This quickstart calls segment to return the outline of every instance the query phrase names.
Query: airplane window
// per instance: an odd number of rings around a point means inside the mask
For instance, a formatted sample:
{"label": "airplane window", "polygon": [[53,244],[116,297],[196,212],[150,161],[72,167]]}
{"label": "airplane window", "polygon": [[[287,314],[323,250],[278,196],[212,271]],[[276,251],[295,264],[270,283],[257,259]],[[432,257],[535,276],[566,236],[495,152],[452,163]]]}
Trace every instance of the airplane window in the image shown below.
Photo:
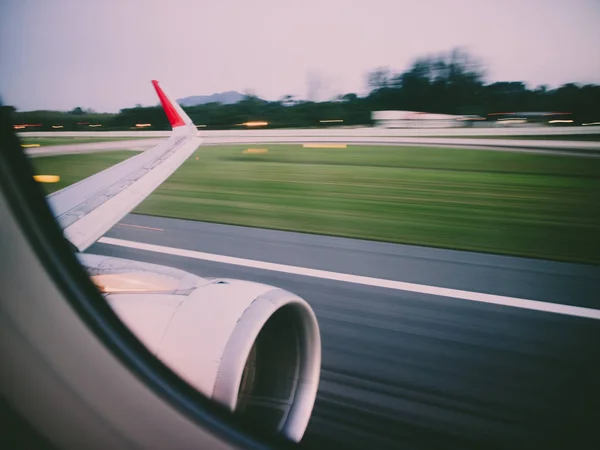
{"label": "airplane window", "polygon": [[3,407],[20,428],[34,431],[56,448],[185,447],[192,443],[204,448],[503,448],[584,447],[595,439],[594,413],[600,404],[598,356],[600,277],[600,79],[594,61],[597,7],[586,1],[551,6],[537,2],[515,9],[498,2],[346,2],[286,4],[269,0],[250,5],[208,4],[182,0],[144,5],[64,1],[53,5],[11,1],[0,5],[1,90],[0,207],[0,272],[3,342],[8,364],[3,372]]}

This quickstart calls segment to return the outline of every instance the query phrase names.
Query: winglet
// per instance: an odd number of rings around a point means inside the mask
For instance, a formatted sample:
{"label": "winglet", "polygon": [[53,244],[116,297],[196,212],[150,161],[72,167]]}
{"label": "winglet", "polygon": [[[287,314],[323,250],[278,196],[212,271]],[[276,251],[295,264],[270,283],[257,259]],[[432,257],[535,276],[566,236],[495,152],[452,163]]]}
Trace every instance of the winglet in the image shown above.
{"label": "winglet", "polygon": [[173,130],[180,127],[187,127],[195,131],[196,128],[192,121],[182,108],[169,96],[162,89],[157,80],[151,80],[154,87]]}

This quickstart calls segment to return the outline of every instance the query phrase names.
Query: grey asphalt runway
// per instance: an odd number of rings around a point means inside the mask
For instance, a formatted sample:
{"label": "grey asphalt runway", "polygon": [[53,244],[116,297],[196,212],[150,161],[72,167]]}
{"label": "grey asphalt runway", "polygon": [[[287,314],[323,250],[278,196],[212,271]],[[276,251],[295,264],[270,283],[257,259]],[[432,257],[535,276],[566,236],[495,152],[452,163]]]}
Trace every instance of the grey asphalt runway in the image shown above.
{"label": "grey asphalt runway", "polygon": [[[371,449],[404,448],[417,449],[512,448],[600,448],[597,427],[600,411],[600,320],[389,288],[210,261],[98,243],[87,252],[156,263],[180,268],[199,275],[246,279],[278,286],[299,294],[311,304],[320,322],[323,350],[321,381],[313,415],[302,445],[308,448]],[[286,265],[396,281],[539,301],[549,306],[560,304],[600,309],[600,267],[373,242],[136,215],[129,215],[108,233],[107,237]]]}

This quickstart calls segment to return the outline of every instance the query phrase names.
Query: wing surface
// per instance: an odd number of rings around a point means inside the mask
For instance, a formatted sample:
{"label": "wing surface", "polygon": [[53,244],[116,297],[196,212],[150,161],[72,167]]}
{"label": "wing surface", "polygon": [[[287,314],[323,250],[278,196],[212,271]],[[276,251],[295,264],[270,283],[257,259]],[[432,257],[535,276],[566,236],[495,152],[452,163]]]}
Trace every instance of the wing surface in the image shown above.
{"label": "wing surface", "polygon": [[177,169],[197,148],[201,144],[201,140],[197,135],[196,127],[180,106],[164,93],[157,81],[152,81],[173,130],[172,136],[158,145],[105,170],[49,195],[47,199],[57,220],[62,227],[66,238],[80,251],[85,250],[139,204]]}

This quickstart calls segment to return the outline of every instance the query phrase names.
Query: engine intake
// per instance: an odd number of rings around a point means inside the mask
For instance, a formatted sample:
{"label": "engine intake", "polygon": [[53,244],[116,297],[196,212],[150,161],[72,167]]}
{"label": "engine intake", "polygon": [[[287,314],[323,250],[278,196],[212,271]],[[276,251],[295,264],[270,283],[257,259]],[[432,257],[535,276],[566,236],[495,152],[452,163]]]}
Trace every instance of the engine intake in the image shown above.
{"label": "engine intake", "polygon": [[122,320],[152,352],[182,378],[205,395],[248,419],[260,428],[279,432],[291,440],[298,441],[302,438],[311,415],[318,387],[321,361],[321,345],[317,320],[310,306],[301,298],[287,291],[256,283],[226,279],[209,280],[176,269],[142,263],[129,263],[124,273],[121,260],[115,258],[101,259],[88,258],[84,262],[89,271],[105,283],[115,275],[132,278],[132,282],[118,284],[130,286],[142,272],[147,279],[148,272],[179,279],[180,289],[163,282],[160,287],[169,286],[168,291],[123,292],[113,289],[105,292],[107,300]]}
{"label": "engine intake", "polygon": [[[292,440],[300,441],[311,414],[316,394],[320,369],[320,338],[317,324],[313,312],[304,301],[283,290],[273,289],[255,300],[244,313],[224,352],[212,397],[247,417],[259,426],[279,431]],[[242,360],[239,355],[247,355]]]}

